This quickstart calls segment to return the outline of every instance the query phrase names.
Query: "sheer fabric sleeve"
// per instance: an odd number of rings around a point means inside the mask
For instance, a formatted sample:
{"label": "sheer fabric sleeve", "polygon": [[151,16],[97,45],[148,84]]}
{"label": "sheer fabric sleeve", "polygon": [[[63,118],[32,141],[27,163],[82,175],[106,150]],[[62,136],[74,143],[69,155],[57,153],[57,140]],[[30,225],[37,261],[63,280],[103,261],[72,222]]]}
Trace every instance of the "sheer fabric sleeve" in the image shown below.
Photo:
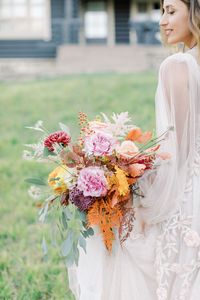
{"label": "sheer fabric sleeve", "polygon": [[175,128],[168,132],[167,136],[161,144],[160,152],[169,152],[172,158],[168,161],[161,161],[160,166],[155,170],[151,171],[140,179],[139,184],[144,196],[141,202],[142,207],[140,211],[145,222],[149,224],[154,224],[165,220],[176,210],[184,196],[184,191],[186,183],[188,168],[194,159],[195,149],[195,141],[198,129],[196,125],[199,114],[199,103],[200,99],[199,86],[199,67],[193,57],[188,54],[176,54],[166,59],[162,64],[160,69],[158,86],[156,96],[156,119],[157,135],[159,136],[170,127]]}

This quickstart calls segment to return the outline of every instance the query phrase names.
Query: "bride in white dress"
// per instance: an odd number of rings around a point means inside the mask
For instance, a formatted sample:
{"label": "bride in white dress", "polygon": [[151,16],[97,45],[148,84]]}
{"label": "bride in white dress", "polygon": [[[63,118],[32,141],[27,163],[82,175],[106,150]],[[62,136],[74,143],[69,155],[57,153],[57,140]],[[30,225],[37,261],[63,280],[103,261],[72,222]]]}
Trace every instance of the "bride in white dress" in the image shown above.
{"label": "bride in white dress", "polygon": [[97,231],[93,237],[87,240],[87,255],[81,248],[78,267],[74,266],[68,269],[70,287],[77,300],[200,300],[200,294],[200,63],[200,0],[165,0],[160,3],[163,8],[163,14],[160,23],[166,42],[172,45],[182,42],[189,50],[184,53],[178,53],[168,57],[161,65],[159,75],[159,81],[156,96],[156,118],[158,135],[166,131],[169,127],[173,126],[174,130],[170,131],[166,140],[162,143],[161,150],[171,153],[171,159],[159,167],[155,174],[151,172],[140,180],[140,186],[145,196],[140,202],[137,211],[137,217],[134,229],[122,248],[117,240],[112,255],[108,254]]}

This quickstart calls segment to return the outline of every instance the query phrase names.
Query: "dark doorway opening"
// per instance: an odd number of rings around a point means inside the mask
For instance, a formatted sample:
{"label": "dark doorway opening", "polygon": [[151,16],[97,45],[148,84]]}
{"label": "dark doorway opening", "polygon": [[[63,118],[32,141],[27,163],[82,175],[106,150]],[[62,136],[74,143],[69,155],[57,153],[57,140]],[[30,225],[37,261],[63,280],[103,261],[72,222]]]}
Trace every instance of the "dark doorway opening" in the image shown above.
{"label": "dark doorway opening", "polygon": [[129,44],[130,42],[130,0],[114,0],[115,8],[115,38],[116,44]]}

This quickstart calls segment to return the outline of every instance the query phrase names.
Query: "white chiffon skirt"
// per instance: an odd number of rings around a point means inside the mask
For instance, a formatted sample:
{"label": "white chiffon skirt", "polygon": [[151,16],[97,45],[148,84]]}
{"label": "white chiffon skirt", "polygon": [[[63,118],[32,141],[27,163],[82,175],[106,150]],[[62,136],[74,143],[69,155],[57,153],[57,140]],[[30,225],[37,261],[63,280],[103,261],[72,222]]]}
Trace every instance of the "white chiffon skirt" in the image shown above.
{"label": "white chiffon skirt", "polygon": [[145,235],[137,234],[133,231],[128,239],[124,243],[122,247],[118,240],[115,241],[113,250],[111,255],[106,250],[101,237],[97,230],[95,231],[95,235],[87,240],[87,253],[85,254],[84,250],[80,248],[80,255],[78,267],[74,266],[68,269],[69,283],[70,288],[75,296],[76,300],[156,300],[156,274],[154,265],[155,255],[155,245],[157,233],[157,229],[155,225],[149,229]]}

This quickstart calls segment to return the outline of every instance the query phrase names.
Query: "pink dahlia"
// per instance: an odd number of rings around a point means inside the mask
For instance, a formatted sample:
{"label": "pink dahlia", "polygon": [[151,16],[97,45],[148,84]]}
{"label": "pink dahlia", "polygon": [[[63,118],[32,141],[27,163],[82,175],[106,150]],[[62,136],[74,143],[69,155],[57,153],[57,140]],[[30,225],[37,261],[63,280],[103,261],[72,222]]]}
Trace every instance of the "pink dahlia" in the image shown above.
{"label": "pink dahlia", "polygon": [[88,210],[90,206],[94,203],[95,200],[96,199],[90,196],[84,196],[82,191],[81,191],[76,187],[69,192],[69,200],[82,211]]}
{"label": "pink dahlia", "polygon": [[78,178],[77,185],[78,189],[83,192],[84,197],[88,196],[95,197],[105,196],[107,192],[108,186],[108,184],[103,170],[102,170],[98,167],[88,167],[86,168],[81,170]]}
{"label": "pink dahlia", "polygon": [[54,145],[55,143],[60,144],[65,147],[66,146],[68,145],[71,139],[71,138],[66,132],[62,131],[57,131],[57,132],[50,134],[44,141],[44,145],[49,151],[53,152],[55,150]]}
{"label": "pink dahlia", "polygon": [[99,156],[107,155],[111,155],[116,145],[116,141],[111,134],[106,133],[102,132],[97,132],[87,137],[86,136],[84,143],[84,149],[86,153],[86,154],[90,155]]}

